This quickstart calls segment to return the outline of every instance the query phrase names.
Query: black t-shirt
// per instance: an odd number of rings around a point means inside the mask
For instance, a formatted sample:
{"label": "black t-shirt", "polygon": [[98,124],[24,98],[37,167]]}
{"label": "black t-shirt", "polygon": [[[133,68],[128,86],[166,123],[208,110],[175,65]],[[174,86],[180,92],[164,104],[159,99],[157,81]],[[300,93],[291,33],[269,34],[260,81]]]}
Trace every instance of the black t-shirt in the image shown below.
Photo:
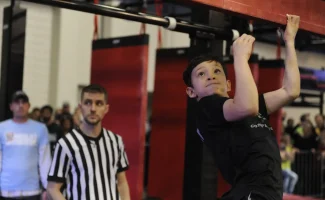
{"label": "black t-shirt", "polygon": [[302,150],[308,150],[306,151],[313,149],[318,149],[318,135],[317,137],[316,133],[312,133],[309,137],[303,137],[296,133],[292,134],[291,135],[292,139],[293,137],[294,142],[294,146],[299,149]]}
{"label": "black t-shirt", "polygon": [[225,180],[232,185],[232,189],[223,196],[222,200],[239,200],[243,198],[247,199],[251,193],[256,196],[261,196],[261,199],[274,200],[278,200],[282,199],[282,174],[280,152],[273,130],[269,124],[268,119],[267,111],[263,94],[259,96],[259,114],[256,116],[233,122],[227,122],[223,113],[223,103],[230,98],[214,95],[202,98],[199,102],[197,117],[198,134],[215,157],[216,162]]}
{"label": "black t-shirt", "polygon": [[288,125],[285,129],[285,133],[292,134],[294,133],[295,129],[295,127],[289,127]]}
{"label": "black t-shirt", "polygon": [[61,127],[55,123],[52,123],[48,125],[47,126],[49,134],[49,141],[52,155],[52,157],[55,149],[55,146],[57,142],[63,135],[63,131]]}

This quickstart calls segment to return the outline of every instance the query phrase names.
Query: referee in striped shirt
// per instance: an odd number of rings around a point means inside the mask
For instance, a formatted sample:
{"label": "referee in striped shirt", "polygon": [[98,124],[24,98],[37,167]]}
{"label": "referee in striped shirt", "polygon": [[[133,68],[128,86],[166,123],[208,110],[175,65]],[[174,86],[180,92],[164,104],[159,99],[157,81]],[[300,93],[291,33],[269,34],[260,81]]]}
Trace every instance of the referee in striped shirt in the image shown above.
{"label": "referee in striped shirt", "polygon": [[59,140],[56,146],[51,167],[49,173],[47,191],[52,200],[61,200],[65,199],[61,191],[63,185],[66,185],[67,199],[76,200],[130,200],[129,188],[125,172],[129,168],[128,161],[121,136],[115,134],[110,131],[103,128],[101,122],[109,109],[107,92],[104,88],[98,85],[90,85],[82,89],[81,100],[79,105],[84,119],[79,128],[76,128]]}

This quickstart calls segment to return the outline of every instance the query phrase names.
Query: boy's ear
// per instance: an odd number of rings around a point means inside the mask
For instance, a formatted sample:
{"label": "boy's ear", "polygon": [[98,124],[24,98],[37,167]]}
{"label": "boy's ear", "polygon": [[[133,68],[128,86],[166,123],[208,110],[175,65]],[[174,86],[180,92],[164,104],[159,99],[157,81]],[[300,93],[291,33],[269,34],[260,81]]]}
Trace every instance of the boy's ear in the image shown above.
{"label": "boy's ear", "polygon": [[187,95],[191,98],[196,98],[197,96],[193,88],[191,87],[187,87],[186,90]]}
{"label": "boy's ear", "polygon": [[231,81],[229,80],[227,80],[227,92],[230,92],[231,90]]}

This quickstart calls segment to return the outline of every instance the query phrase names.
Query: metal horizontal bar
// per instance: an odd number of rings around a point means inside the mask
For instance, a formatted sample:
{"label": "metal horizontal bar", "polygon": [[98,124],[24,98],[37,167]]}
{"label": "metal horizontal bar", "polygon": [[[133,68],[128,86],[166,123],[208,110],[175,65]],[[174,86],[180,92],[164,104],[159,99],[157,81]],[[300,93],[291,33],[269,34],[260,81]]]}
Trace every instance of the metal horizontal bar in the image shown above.
{"label": "metal horizontal bar", "polygon": [[[101,15],[111,17],[134,21],[144,23],[161,26],[165,28],[169,28],[170,22],[168,19],[147,14],[143,13],[137,13],[129,12],[126,10],[110,6],[81,2],[77,1],[57,0],[22,0],[24,1],[46,5],[51,6],[79,11]],[[176,21],[176,27],[172,30],[174,31],[186,33],[193,35],[207,35],[212,38],[223,40],[231,40],[236,39],[232,30],[225,30],[205,25],[192,23],[184,21]]]}

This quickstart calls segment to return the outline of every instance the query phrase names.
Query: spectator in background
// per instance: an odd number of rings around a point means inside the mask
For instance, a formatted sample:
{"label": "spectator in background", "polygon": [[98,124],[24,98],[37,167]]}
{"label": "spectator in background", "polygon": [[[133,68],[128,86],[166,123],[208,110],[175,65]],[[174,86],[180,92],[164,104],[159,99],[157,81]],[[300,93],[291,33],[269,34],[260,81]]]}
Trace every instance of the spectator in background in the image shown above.
{"label": "spectator in background", "polygon": [[83,119],[81,111],[79,107],[78,106],[75,110],[73,117],[74,127],[79,127],[80,123],[81,124]]}
{"label": "spectator in background", "polygon": [[294,133],[295,129],[294,124],[294,119],[293,118],[289,118],[287,121],[287,124],[286,124],[284,132],[290,134],[290,135]]}
{"label": "spectator in background", "polygon": [[62,130],[63,130],[63,135],[64,135],[72,131],[73,127],[74,129],[73,119],[68,116],[64,115],[63,115],[60,122]]}
{"label": "spectator in background", "polygon": [[59,125],[60,125],[60,120],[62,113],[62,109],[57,109],[54,114],[55,123]]}
{"label": "spectator in background", "polygon": [[322,153],[322,155],[325,155],[325,130],[324,130],[320,133],[319,138],[318,151]]}
{"label": "spectator in background", "polygon": [[61,127],[58,124],[54,123],[53,113],[53,109],[50,105],[46,105],[41,108],[41,121],[46,124],[49,134],[50,150],[51,148],[52,155],[53,157],[53,152],[55,148],[55,145],[59,139],[63,136],[63,131]]}
{"label": "spectator in background", "polygon": [[292,134],[292,136],[291,136],[294,141],[294,146],[300,150],[303,150],[315,152],[318,147],[318,138],[313,127],[312,123],[310,121],[306,121],[301,124],[303,133],[302,137],[300,134],[296,133]]}
{"label": "spectator in background", "polygon": [[68,102],[64,102],[66,103],[63,103],[62,110],[62,116],[68,117],[72,119],[73,117],[70,110],[70,104]]}
{"label": "spectator in background", "polygon": [[57,111],[59,112],[56,113],[56,120],[59,122],[63,120],[63,118],[69,118],[73,119],[73,117],[71,113],[70,112],[70,107],[69,103],[65,102],[64,104],[63,102],[62,109]]}
{"label": "spectator in background", "polygon": [[295,131],[293,131],[301,136],[303,136],[303,129],[302,124],[307,121],[311,122],[310,121],[310,114],[308,113],[301,115],[300,119],[300,123],[297,124],[295,128]]}
{"label": "spectator in background", "polygon": [[36,121],[40,121],[40,110],[37,106],[36,108],[33,108],[32,112],[30,114],[30,118]]}
{"label": "spectator in background", "polygon": [[48,138],[48,132],[46,126],[41,123],[28,118],[28,112],[30,105],[28,96],[22,91],[18,91],[13,95],[10,108],[13,113],[13,118],[0,123],[0,162],[1,166],[0,179],[1,196],[0,199],[7,200],[17,199],[26,200],[40,200],[42,191],[42,187],[40,185],[41,181],[43,188],[47,188],[47,174],[48,174],[51,162],[51,157]]}
{"label": "spectator in background", "polygon": [[317,135],[321,135],[320,134],[324,129],[324,116],[320,114],[316,114],[318,115],[315,115],[315,122],[316,126],[315,131]]}
{"label": "spectator in background", "polygon": [[292,194],[294,190],[296,184],[298,180],[298,176],[291,168],[292,163],[294,160],[297,150],[293,148],[291,141],[290,135],[286,134],[282,137],[280,145],[280,153],[282,161],[281,165],[284,178],[283,185],[284,194],[285,193]]}

